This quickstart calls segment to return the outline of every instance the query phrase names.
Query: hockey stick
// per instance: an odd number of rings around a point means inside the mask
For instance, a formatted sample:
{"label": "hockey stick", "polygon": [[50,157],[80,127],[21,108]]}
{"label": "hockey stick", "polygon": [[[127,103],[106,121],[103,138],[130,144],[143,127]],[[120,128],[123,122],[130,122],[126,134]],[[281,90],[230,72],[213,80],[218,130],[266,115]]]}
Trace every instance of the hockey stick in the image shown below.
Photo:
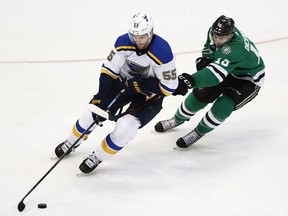
{"label": "hockey stick", "polygon": [[95,114],[100,116],[104,118],[112,121],[116,121],[120,118],[128,114],[130,114],[150,104],[154,101],[159,99],[161,97],[156,95],[154,96],[146,101],[146,102],[140,105],[129,109],[122,113],[117,115],[113,115],[106,111],[105,111],[97,106],[90,104],[88,105],[88,109]]}
{"label": "hockey stick", "polygon": [[56,162],[46,173],[31,189],[22,199],[19,203],[18,205],[18,209],[21,213],[25,208],[25,206],[24,201],[27,196],[40,184],[43,180],[60,162],[68,153],[69,152],[73,149],[80,140],[81,139],[82,139],[86,132],[88,132],[96,123],[94,120],[93,122],[81,135],[70,147]]}
{"label": "hockey stick", "polygon": [[[51,171],[56,167],[65,156],[69,154],[69,153],[83,137],[95,124],[99,124],[98,123],[97,121],[93,121],[93,122],[81,135],[68,149],[55,163],[45,174],[30,190],[22,199],[18,204],[18,209],[21,213],[25,208],[25,206],[24,201],[27,196],[38,186]],[[123,93],[125,90],[126,89],[122,89],[118,94],[107,107],[107,109],[108,111],[111,107]]]}

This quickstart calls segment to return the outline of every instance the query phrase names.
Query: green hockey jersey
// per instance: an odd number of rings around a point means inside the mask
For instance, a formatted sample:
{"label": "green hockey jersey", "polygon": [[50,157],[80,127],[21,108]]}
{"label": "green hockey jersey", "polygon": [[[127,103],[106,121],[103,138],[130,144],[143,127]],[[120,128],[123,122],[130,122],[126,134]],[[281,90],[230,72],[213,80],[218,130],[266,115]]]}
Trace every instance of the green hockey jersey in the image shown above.
{"label": "green hockey jersey", "polygon": [[236,78],[248,80],[259,86],[263,85],[265,74],[265,66],[263,61],[260,55],[253,42],[235,27],[235,32],[232,40],[226,43],[221,47],[213,50],[213,43],[211,28],[209,29],[208,34],[207,40],[202,51],[202,55],[211,59],[213,63],[211,63],[203,69],[198,71],[192,75],[195,81],[193,88],[206,87],[213,86],[218,84],[223,81],[228,74],[230,74]]}

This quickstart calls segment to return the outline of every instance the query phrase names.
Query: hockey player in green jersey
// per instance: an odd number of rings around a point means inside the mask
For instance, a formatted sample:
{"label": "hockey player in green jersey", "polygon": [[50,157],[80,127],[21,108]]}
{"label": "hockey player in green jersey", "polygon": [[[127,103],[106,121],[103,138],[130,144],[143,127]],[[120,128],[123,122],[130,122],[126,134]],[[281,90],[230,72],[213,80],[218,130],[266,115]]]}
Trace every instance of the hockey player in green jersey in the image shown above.
{"label": "hockey player in green jersey", "polygon": [[209,103],[213,103],[211,108],[193,130],[176,141],[176,145],[181,148],[186,148],[190,146],[206,134],[216,128],[228,118],[232,112],[239,109],[256,97],[264,81],[265,71],[265,65],[254,44],[242,33],[234,26],[234,19],[221,15],[213,24],[209,29],[207,40],[202,51],[202,57],[196,59],[196,64],[197,72],[190,74],[184,73],[178,76],[179,84],[173,95],[185,95],[189,89],[194,89],[186,98],[177,110],[174,116],[170,119],[158,122],[155,126],[156,132],[164,132],[180,125],[187,121],[201,109],[202,109]]}

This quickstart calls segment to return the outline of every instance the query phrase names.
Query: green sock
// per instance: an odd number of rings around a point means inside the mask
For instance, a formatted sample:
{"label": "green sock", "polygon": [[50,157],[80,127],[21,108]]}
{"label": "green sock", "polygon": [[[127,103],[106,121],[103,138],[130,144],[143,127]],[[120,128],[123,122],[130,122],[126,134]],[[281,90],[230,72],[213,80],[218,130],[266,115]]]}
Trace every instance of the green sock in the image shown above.
{"label": "green sock", "polygon": [[[213,130],[217,127],[222,123],[223,123],[225,119],[229,117],[232,112],[233,112],[235,105],[231,98],[224,95],[223,95],[215,101],[209,112],[208,111],[199,123],[196,128],[196,131],[201,135],[203,135]],[[209,124],[209,125],[205,123],[211,121],[211,117],[208,121],[209,115],[213,117],[212,122],[213,120],[213,124]]]}
{"label": "green sock", "polygon": [[[188,96],[177,110],[177,111],[174,116],[175,120],[179,123],[182,123],[189,120],[195,113],[201,109],[203,109],[207,104],[200,101],[195,97],[193,93],[190,93]],[[185,114],[180,114],[183,113],[182,107],[185,111],[186,110]]]}

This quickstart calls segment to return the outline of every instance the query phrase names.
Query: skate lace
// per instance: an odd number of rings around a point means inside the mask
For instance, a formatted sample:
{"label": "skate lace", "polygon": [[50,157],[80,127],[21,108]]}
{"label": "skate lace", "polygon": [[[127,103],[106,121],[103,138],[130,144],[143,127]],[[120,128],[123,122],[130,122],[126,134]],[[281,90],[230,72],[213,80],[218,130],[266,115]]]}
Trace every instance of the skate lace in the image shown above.
{"label": "skate lace", "polygon": [[194,130],[192,131],[185,136],[184,135],[183,139],[187,145],[192,144],[200,138],[202,137]]}
{"label": "skate lace", "polygon": [[173,128],[179,125],[179,122],[178,124],[174,118],[172,118],[161,122],[162,125],[164,129],[165,130]]}
{"label": "skate lace", "polygon": [[85,163],[87,166],[91,168],[99,164],[100,163],[102,162],[96,157],[96,155],[94,153],[94,152],[86,158]]}
{"label": "skate lace", "polygon": [[69,148],[70,148],[72,144],[70,142],[66,141],[65,142],[61,147],[63,151],[63,152],[67,152]]}

